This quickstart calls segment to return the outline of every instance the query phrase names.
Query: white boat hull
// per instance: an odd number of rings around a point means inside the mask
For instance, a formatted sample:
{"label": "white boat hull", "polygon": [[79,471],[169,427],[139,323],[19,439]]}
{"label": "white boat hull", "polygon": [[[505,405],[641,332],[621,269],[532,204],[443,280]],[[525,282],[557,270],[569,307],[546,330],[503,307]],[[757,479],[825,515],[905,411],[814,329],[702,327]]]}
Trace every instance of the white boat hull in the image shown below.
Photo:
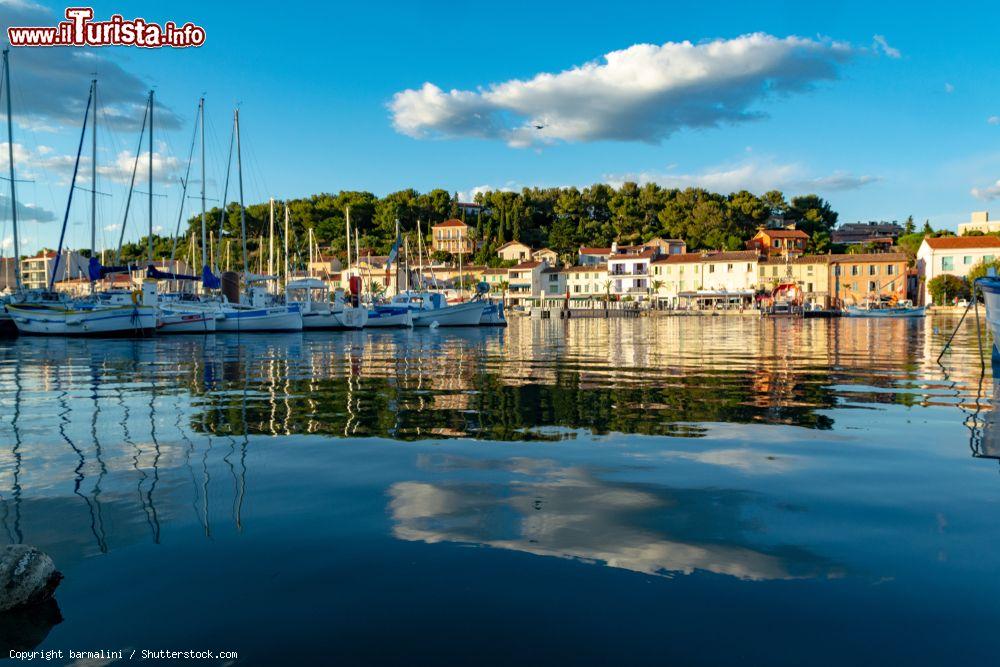
{"label": "white boat hull", "polygon": [[479,323],[482,326],[506,326],[507,322],[504,312],[503,304],[499,302],[494,303],[487,303]]}
{"label": "white boat hull", "polygon": [[907,308],[862,309],[864,308],[847,307],[843,314],[846,317],[887,318],[904,318],[923,317],[925,314],[925,307]]}
{"label": "white boat hull", "polygon": [[469,302],[459,304],[449,305],[443,308],[413,311],[413,327],[427,327],[436,322],[438,326],[446,327],[457,326],[479,326],[487,304],[480,302]]}
{"label": "white boat hull", "polygon": [[977,281],[977,285],[983,298],[986,313],[985,318],[993,338],[993,355],[995,359],[1000,353],[1000,285],[996,279],[984,278]]}
{"label": "white boat hull", "polygon": [[367,316],[366,328],[408,328],[414,326],[411,312],[408,310],[398,312],[385,310],[376,310],[372,311],[368,311]]}
{"label": "white boat hull", "polygon": [[360,329],[364,327],[368,319],[368,312],[360,308],[351,308],[336,312],[308,312],[302,314],[303,328],[307,330],[327,330],[350,329]]}
{"label": "white boat hull", "polygon": [[303,320],[302,315],[297,308],[285,306],[258,308],[223,308],[223,318],[216,322],[216,331],[222,333],[238,333],[292,331],[303,331]]}
{"label": "white boat hull", "polygon": [[161,311],[158,322],[157,333],[166,334],[201,334],[214,333],[216,329],[216,316],[210,312],[184,311]]}
{"label": "white boat hull", "polygon": [[8,310],[20,334],[32,335],[77,336],[139,336],[148,334],[155,330],[157,325],[157,313],[155,307],[140,305],[124,305],[78,309],[71,307],[42,307],[8,306]]}

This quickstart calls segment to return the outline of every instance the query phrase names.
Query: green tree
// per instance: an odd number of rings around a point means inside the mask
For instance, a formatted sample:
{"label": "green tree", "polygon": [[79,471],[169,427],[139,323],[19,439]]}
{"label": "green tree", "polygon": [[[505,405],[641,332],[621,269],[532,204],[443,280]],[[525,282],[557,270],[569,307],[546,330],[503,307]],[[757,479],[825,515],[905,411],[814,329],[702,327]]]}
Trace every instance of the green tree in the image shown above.
{"label": "green tree", "polygon": [[943,305],[952,303],[956,299],[961,299],[970,297],[970,290],[969,283],[961,277],[948,274],[944,274],[936,277],[928,282],[927,287],[933,301],[936,305]]}
{"label": "green tree", "polygon": [[912,215],[909,215],[906,220],[904,224],[903,230],[903,234],[906,235],[912,234],[916,231],[915,224],[914,220]]}

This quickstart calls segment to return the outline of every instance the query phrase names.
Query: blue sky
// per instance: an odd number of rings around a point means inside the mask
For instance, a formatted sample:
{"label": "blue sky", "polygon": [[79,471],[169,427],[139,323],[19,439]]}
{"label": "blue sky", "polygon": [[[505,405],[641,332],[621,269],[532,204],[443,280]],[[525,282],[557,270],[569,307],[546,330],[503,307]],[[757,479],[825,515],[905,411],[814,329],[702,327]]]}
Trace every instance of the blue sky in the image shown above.
{"label": "blue sky", "polygon": [[[209,134],[209,197],[218,197],[233,105],[239,102],[247,154],[247,202],[359,188],[381,194],[406,187],[471,192],[474,188],[577,185],[634,178],[723,190],[782,188],[789,194],[818,191],[841,213],[841,220],[928,218],[937,226],[953,227],[973,210],[1000,209],[989,199],[1000,176],[1000,119],[1000,101],[995,36],[1000,10],[984,2],[973,10],[955,5],[869,2],[633,3],[616,7],[601,3],[244,3],[239,11],[219,2],[94,3],[98,20],[116,12],[153,21],[195,22],[207,29],[207,43],[202,48],[146,50],[120,47],[89,51],[95,58],[66,76],[67,50],[13,51],[15,141],[25,153],[17,168],[35,181],[23,184],[18,198],[58,219],[25,223],[25,250],[55,243],[66,200],[65,156],[74,152],[80,120],[52,106],[61,99],[82,105],[91,70],[125,110],[153,84],[168,127],[158,133],[157,151],[164,167],[153,219],[156,228],[173,229],[180,201],[176,180],[185,163],[198,96],[206,94]],[[586,82],[537,95],[521,118],[505,106],[538,74],[563,72],[637,45],[679,43],[734,45],[750,33],[762,33],[783,49],[789,37],[800,37],[818,61],[811,71],[797,71],[798,59],[777,61],[765,78],[791,81],[791,93],[753,89],[734,104],[756,119],[665,123],[662,108],[687,105],[686,88],[633,108],[625,97],[602,95]],[[394,94],[422,88],[427,81],[444,91],[467,91],[467,100],[444,108],[406,107],[426,121],[403,132],[394,121]],[[100,182],[99,244],[113,243],[124,203],[124,186],[108,171]],[[713,114],[712,99],[732,103],[733,87],[724,77],[746,64],[740,51],[711,65],[722,80],[707,81],[689,115]],[[110,166],[135,149],[136,130],[121,126],[103,135],[98,163]],[[0,2],[0,18],[5,29],[15,15],[61,17],[63,5]],[[71,210],[70,245],[85,245],[89,234],[85,201]],[[135,239],[147,225],[144,200],[129,220],[126,236]],[[509,81],[503,102],[477,92]],[[644,72],[649,62],[631,59],[632,71],[671,78],[672,71]],[[527,130],[528,145],[511,145],[510,135]],[[9,212],[1,213],[0,238],[9,236]],[[483,114],[507,126],[490,130]],[[546,127],[531,135],[535,117]],[[650,118],[653,130],[634,129]]]}

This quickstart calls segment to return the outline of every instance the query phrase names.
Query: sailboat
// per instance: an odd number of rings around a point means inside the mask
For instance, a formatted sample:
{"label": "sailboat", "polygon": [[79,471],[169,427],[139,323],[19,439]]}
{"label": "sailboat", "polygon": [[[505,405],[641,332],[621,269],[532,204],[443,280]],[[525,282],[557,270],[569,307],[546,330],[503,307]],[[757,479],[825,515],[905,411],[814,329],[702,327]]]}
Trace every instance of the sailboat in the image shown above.
{"label": "sailboat", "polygon": [[[54,288],[62,259],[65,234],[72,202],[87,125],[92,107],[94,108],[94,124],[92,130],[94,156],[92,166],[92,180],[96,181],[96,105],[97,83],[95,78],[91,83],[62,227],[49,281],[48,292],[35,298],[25,297],[7,306],[7,310],[21,334],[77,336],[132,336],[149,334],[156,328],[155,283],[144,282],[142,291],[130,293],[129,303],[105,303],[95,298],[71,300],[55,293]],[[95,205],[92,200],[91,233],[91,253],[95,245],[96,228]],[[95,257],[91,257],[91,269],[100,267]],[[95,280],[93,270],[90,279]]]}
{"label": "sailboat", "polygon": [[[10,81],[9,70],[9,48],[3,50],[3,76],[7,97],[7,117],[9,176],[13,239],[13,272],[15,287],[15,294],[22,292],[19,239],[16,200],[16,185],[14,170]],[[6,310],[6,305],[12,301],[12,296],[5,296],[0,301],[0,337],[11,337],[17,335],[17,328],[11,316]]]}
{"label": "sailboat", "polygon": [[[346,302],[343,289],[336,289],[332,303],[329,297],[329,287],[326,282],[310,275],[308,278],[290,281],[286,278],[290,275],[288,259],[289,227],[289,210],[286,203],[285,208],[285,304],[297,304],[301,311],[304,329],[309,330],[325,329],[330,330],[354,330],[363,328],[368,320],[368,311],[363,308],[350,306]],[[312,228],[309,232],[310,268],[312,264],[313,243]]]}
{"label": "sailboat", "polygon": [[[234,112],[234,133],[237,157],[241,235],[243,250],[243,277],[246,288],[242,294],[233,280],[227,283],[235,288],[226,293],[223,289],[224,299],[222,310],[223,318],[216,322],[216,331],[223,332],[301,331],[303,327],[303,318],[297,304],[271,305],[267,292],[250,273],[248,261],[245,210],[244,203],[239,118],[239,109]],[[224,204],[220,224],[220,242],[222,237],[221,223],[225,218]],[[211,278],[213,283],[220,282],[213,274]],[[229,176],[227,164],[227,187]]]}

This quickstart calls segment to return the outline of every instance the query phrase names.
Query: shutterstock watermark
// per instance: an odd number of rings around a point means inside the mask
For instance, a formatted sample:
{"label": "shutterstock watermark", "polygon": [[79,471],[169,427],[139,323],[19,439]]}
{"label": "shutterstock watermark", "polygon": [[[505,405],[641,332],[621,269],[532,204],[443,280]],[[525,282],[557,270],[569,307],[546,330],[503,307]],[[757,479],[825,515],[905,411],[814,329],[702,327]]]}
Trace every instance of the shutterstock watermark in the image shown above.
{"label": "shutterstock watermark", "polygon": [[114,14],[106,21],[93,21],[94,11],[89,7],[70,7],[65,10],[66,21],[61,21],[55,26],[9,27],[7,31],[10,44],[15,47],[98,46],[133,46],[145,48],[177,48],[198,47],[204,44],[206,36],[204,28],[188,22],[179,27],[173,20],[162,25],[140,18],[124,19],[122,15]]}

